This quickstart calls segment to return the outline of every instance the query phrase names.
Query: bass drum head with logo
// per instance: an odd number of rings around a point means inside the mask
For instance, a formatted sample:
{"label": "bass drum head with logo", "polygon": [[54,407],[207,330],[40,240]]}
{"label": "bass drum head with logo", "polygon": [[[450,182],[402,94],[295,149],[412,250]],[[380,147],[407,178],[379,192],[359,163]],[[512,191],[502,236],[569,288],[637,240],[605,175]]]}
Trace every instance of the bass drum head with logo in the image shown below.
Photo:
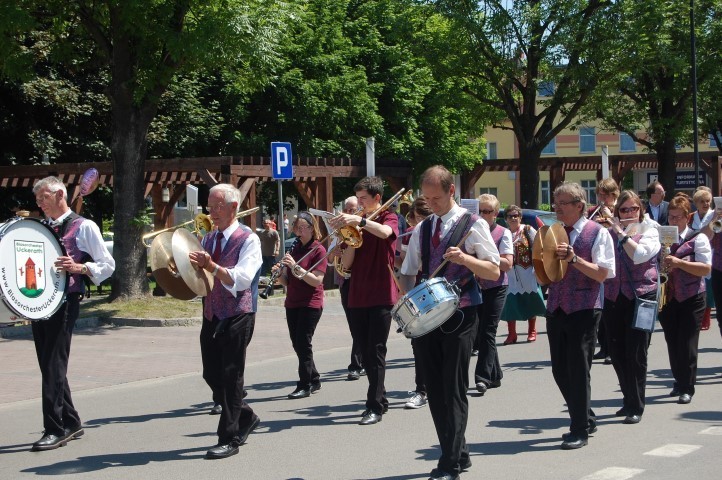
{"label": "bass drum head with logo", "polygon": [[17,218],[0,225],[0,296],[10,312],[22,318],[30,320],[45,320],[52,316],[64,302],[69,278],[65,271],[59,271],[53,264],[58,257],[66,255],[65,250],[51,229],[38,220],[30,218]]}

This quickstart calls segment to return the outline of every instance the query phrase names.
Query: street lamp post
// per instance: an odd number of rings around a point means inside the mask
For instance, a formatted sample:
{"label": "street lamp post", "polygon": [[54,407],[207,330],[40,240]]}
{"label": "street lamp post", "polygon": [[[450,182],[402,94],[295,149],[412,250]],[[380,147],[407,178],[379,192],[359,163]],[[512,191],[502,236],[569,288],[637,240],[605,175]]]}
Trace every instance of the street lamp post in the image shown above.
{"label": "street lamp post", "polygon": [[698,142],[698,125],[697,102],[697,79],[696,56],[696,42],[695,27],[694,0],[690,0],[690,25],[691,53],[691,69],[692,91],[693,123],[693,151],[695,170],[695,189],[699,187],[700,164]]}

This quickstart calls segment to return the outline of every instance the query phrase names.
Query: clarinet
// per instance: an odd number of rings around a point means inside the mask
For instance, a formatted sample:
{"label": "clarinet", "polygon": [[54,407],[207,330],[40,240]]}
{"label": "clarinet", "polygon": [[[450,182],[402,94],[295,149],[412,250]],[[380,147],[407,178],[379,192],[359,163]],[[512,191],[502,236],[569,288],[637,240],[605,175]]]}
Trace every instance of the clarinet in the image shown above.
{"label": "clarinet", "polygon": [[[272,267],[272,272],[267,285],[263,292],[258,293],[261,299],[267,299],[274,287],[275,282],[280,275],[281,275],[284,268],[281,261],[279,261]],[[296,238],[289,251],[289,253],[293,252],[297,246],[300,242],[300,237],[296,237]],[[273,270],[274,267],[279,267],[274,270]]]}

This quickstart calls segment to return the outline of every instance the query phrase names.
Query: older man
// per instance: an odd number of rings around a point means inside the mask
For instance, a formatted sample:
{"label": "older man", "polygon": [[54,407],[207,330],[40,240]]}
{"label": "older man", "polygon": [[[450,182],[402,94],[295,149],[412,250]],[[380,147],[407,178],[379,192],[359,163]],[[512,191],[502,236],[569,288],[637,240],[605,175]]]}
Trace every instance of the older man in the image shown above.
{"label": "older man", "polygon": [[203,377],[212,390],[214,401],[222,406],[217,433],[219,438],[218,445],[207,451],[206,458],[211,459],[227,458],[238,453],[238,447],[246,441],[248,436],[259,424],[259,418],[243,399],[243,392],[246,351],[253,334],[258,293],[258,283],[262,261],[259,237],[247,227],[238,223],[236,217],[240,204],[240,192],[231,184],[218,184],[210,189],[208,207],[213,222],[218,228],[204,237],[202,245],[205,250],[188,253],[191,263],[212,273],[215,278],[213,289],[204,301],[203,315],[204,319],[200,335],[200,340],[203,368]]}
{"label": "older man", "polygon": [[73,329],[79,313],[79,305],[85,293],[85,276],[97,285],[111,276],[115,268],[115,261],[105,246],[98,225],[76,214],[69,209],[66,186],[57,177],[47,177],[34,184],[33,191],[37,204],[47,217],[47,222],[58,234],[67,252],[67,256],[59,257],[55,263],[57,268],[67,271],[70,277],[66,300],[62,307],[47,320],[32,322],[32,328],[36,352],[42,376],[42,406],[45,432],[42,438],[33,444],[32,450],[39,451],[55,449],[84,434],[80,419],[72,401],[70,388],[66,377]]}
{"label": "older man", "polygon": [[608,230],[599,224],[586,218],[586,197],[581,185],[574,183],[563,183],[554,190],[554,207],[558,220],[562,222],[569,237],[569,243],[562,242],[557,245],[556,253],[558,258],[568,263],[568,270],[561,281],[550,284],[546,315],[553,376],[566,402],[571,420],[570,432],[563,436],[562,449],[576,449],[587,445],[589,433],[596,431],[596,421],[590,405],[591,389],[590,372],[594,350],[595,329],[600,319],[603,305],[601,286],[605,279],[615,277],[614,244]]}

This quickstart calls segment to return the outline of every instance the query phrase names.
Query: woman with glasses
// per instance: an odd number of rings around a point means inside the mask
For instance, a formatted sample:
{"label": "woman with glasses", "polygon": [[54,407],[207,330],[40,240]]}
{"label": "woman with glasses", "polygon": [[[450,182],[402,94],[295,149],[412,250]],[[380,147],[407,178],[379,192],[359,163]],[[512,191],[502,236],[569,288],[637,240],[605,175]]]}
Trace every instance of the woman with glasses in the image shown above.
{"label": "woman with glasses", "polygon": [[285,268],[280,278],[282,284],[287,286],[287,296],[285,302],[288,328],[293,348],[299,360],[298,371],[299,379],[295,390],[288,395],[289,400],[307,397],[321,389],[320,376],[314,362],[312,348],[312,339],[323,310],[324,297],[323,282],[327,266],[326,258],[326,249],[319,243],[320,235],[319,228],[313,216],[304,211],[298,214],[292,225],[292,229],[298,239],[291,251],[285,254],[281,262]]}
{"label": "woman with glasses", "polygon": [[615,415],[624,417],[624,424],[638,424],[644,412],[648,349],[651,333],[646,331],[633,328],[636,297],[648,300],[655,300],[657,287],[657,266],[656,257],[660,250],[659,234],[655,223],[645,216],[641,199],[632,190],[624,190],[619,198],[610,232],[616,240],[616,276],[608,279],[604,282],[605,299],[602,317],[609,342],[608,346],[613,366],[617,375],[623,398],[623,406]]}
{"label": "woman with glasses", "polygon": [[507,321],[509,333],[503,345],[513,344],[517,342],[516,320],[528,321],[528,327],[527,342],[534,342],[537,336],[536,327],[536,316],[545,314],[545,307],[541,291],[536,279],[532,262],[531,253],[533,242],[537,231],[531,226],[522,224],[522,209],[514,204],[505,209],[505,219],[512,237],[513,249],[513,266],[508,276],[508,285],[507,296],[501,316],[501,320]]}
{"label": "woman with glasses", "polygon": [[667,300],[660,313],[660,320],[665,336],[674,383],[670,396],[679,396],[678,403],[689,404],[695,392],[699,334],[705,307],[705,285],[704,278],[711,273],[711,247],[706,235],[693,235],[686,223],[692,206],[685,194],[679,194],[670,201],[668,220],[669,226],[677,226],[679,231],[679,242],[671,247],[671,253],[664,258],[661,267],[668,273]]}
{"label": "woman with glasses", "polygon": [[496,388],[500,386],[503,375],[500,365],[496,344],[496,337],[498,326],[506,297],[508,282],[508,277],[507,273],[513,265],[513,249],[511,233],[508,229],[496,223],[496,218],[499,211],[499,201],[493,194],[481,194],[479,198],[479,205],[480,215],[489,226],[492,238],[497,248],[501,258],[499,268],[501,273],[497,280],[480,280],[480,286],[482,294],[482,303],[476,308],[479,321],[476,339],[478,353],[477,364],[475,370],[475,382],[477,391],[483,396],[489,388]]}
{"label": "woman with glasses", "polygon": [[[710,188],[705,186],[698,187],[693,195],[693,202],[697,212],[690,213],[688,217],[688,226],[694,232],[704,232],[711,241],[714,235],[710,227],[711,222],[716,218],[715,211],[712,207],[713,198]],[[711,322],[711,309],[716,307],[711,282],[711,278],[706,278],[706,307],[702,322],[701,330],[709,330]]]}

